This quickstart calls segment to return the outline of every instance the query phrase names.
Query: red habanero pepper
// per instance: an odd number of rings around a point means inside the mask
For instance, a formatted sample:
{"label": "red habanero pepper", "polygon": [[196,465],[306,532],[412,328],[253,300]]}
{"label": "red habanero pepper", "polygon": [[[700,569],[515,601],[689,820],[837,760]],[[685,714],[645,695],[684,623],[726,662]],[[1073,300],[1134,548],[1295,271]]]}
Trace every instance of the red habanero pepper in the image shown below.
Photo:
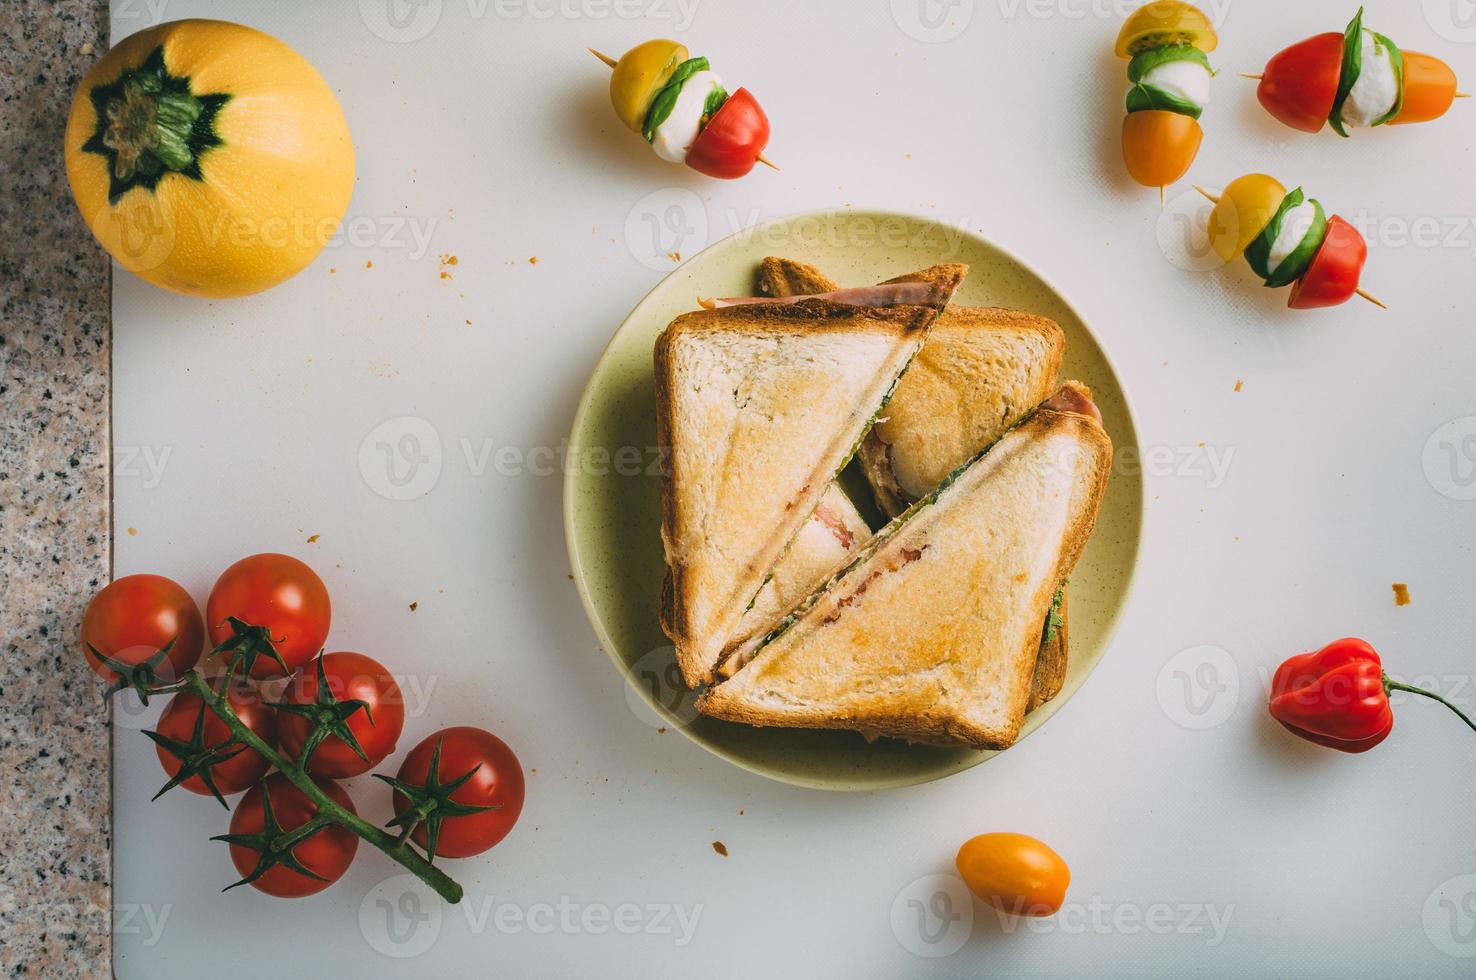
{"label": "red habanero pepper", "polygon": [[1437,700],[1453,711],[1475,731],[1476,723],[1438,694],[1397,682],[1384,673],[1378,653],[1365,640],[1344,637],[1318,650],[1289,658],[1276,670],[1271,687],[1269,706],[1271,715],[1290,731],[1314,743],[1352,753],[1367,751],[1383,741],[1392,729],[1394,718],[1388,698],[1390,690],[1401,690]]}

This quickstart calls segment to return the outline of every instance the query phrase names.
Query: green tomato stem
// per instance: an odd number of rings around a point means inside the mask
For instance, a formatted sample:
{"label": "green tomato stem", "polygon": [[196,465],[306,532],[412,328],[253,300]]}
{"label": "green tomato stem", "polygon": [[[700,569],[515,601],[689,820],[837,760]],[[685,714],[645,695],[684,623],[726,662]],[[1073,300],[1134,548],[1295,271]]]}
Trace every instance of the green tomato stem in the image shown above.
{"label": "green tomato stem", "polygon": [[1386,693],[1391,690],[1398,690],[1416,694],[1436,701],[1444,705],[1457,715],[1467,726],[1476,732],[1476,723],[1462,711],[1449,701],[1434,692],[1401,683],[1384,674],[1384,685]]}
{"label": "green tomato stem", "polygon": [[235,740],[258,752],[264,757],[315,804],[319,816],[301,829],[321,821],[343,827],[374,846],[422,880],[448,903],[457,904],[463,896],[463,887],[416,852],[405,837],[398,838],[373,825],[341,806],[319,788],[312,778],[259,737],[236,716],[225,693],[229,684],[223,684],[221,692],[217,693],[198,671],[192,670],[182,679],[185,687],[206,702],[214,713],[228,726]]}

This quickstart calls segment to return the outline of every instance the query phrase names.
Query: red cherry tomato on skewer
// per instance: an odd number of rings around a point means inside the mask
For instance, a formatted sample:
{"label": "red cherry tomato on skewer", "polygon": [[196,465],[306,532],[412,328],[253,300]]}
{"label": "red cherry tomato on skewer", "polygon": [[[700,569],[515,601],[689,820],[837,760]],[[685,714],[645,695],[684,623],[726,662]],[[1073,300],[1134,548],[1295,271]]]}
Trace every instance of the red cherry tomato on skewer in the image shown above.
{"label": "red cherry tomato on skewer", "polygon": [[1268,62],[1257,89],[1258,100],[1270,114],[1287,126],[1310,133],[1319,132],[1326,123],[1335,101],[1341,71],[1344,39],[1342,33],[1330,32],[1312,37],[1286,48]]}
{"label": "red cherry tomato on skewer", "polygon": [[1358,290],[1359,280],[1367,255],[1367,244],[1356,228],[1339,216],[1333,215],[1328,221],[1326,236],[1303,276],[1292,285],[1287,307],[1294,309],[1311,309],[1339,305],[1352,298]]}
{"label": "red cherry tomato on skewer", "polygon": [[758,161],[769,139],[770,127],[768,119],[756,100],[745,87],[733,92],[707,123],[689,149],[685,163],[703,174],[722,179],[735,179],[748,174]]}

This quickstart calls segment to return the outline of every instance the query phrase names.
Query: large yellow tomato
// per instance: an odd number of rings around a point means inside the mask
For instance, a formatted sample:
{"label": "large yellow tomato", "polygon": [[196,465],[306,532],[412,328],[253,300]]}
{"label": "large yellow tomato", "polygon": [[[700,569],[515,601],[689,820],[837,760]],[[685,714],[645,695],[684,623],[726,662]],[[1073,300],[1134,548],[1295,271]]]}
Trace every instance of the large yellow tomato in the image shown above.
{"label": "large yellow tomato", "polygon": [[211,297],[239,296],[259,291],[289,278],[311,262],[337,230],[352,193],[355,172],[352,140],[337,98],[311,64],[278,39],[243,25],[211,20],[181,20],[136,33],[117,45],[87,74],[73,100],[65,138],[66,169],[75,200],[95,236],[121,265],[154,284],[182,293]]}

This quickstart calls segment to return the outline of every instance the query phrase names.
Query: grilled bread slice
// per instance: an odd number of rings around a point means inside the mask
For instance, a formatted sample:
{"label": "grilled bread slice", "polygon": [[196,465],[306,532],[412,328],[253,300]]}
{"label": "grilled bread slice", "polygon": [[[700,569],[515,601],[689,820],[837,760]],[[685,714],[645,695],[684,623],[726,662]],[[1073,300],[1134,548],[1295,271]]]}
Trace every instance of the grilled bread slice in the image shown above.
{"label": "grilled bread slice", "polygon": [[658,441],[670,453],[663,481],[663,540],[670,577],[670,602],[663,624],[674,643],[684,677],[691,686],[707,679],[726,643],[790,541],[800,531],[840,469],[848,461],[936,319],[938,306],[866,307],[806,299],[799,303],[734,306],[692,312],[675,319],[658,338],[654,351]]}
{"label": "grilled bread slice", "polygon": [[[1052,319],[1009,309],[949,306],[940,317],[923,350],[899,384],[883,418],[862,443],[858,455],[878,506],[889,517],[897,516],[956,467],[989,444],[1052,393],[1065,351],[1064,333]],[[815,266],[779,257],[767,257],[760,262],[757,285],[760,294],[778,297],[832,292],[843,288]],[[1068,661],[1067,603],[1063,594],[1059,628],[1041,645],[1029,711],[1054,698],[1062,688]]]}
{"label": "grilled bread slice", "polygon": [[1110,470],[1111,442],[1089,407],[1091,398],[1083,387],[1068,382],[1065,399],[1053,398],[884,529],[821,589],[811,594],[766,636],[727,653],[741,664],[731,678],[708,689],[698,700],[698,710],[713,717],[763,726],[849,729],[925,742],[1001,749],[1015,742],[1029,701],[1043,623],[1056,590],[1078,558],[1092,530]]}

